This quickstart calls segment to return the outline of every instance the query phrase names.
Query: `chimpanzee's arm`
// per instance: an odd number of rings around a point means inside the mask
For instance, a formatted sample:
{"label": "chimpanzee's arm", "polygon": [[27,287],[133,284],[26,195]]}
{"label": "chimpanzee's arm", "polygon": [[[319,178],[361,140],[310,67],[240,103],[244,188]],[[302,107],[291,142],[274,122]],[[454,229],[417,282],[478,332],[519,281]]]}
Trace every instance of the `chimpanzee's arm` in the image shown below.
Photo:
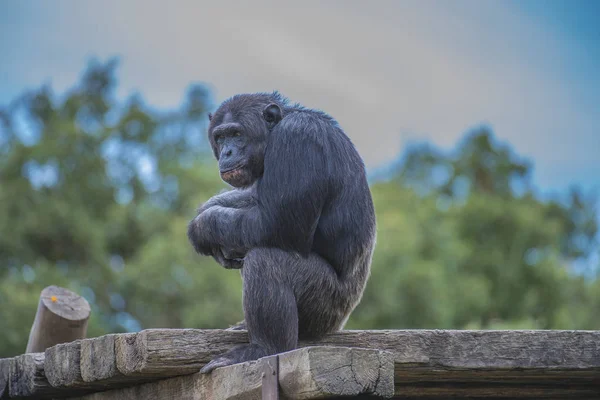
{"label": "chimpanzee's arm", "polygon": [[303,253],[310,252],[314,235],[322,209],[328,196],[327,144],[325,141],[331,125],[300,113],[297,117],[288,116],[272,131],[265,155],[263,176],[256,184],[256,204],[247,208],[236,209],[215,205],[198,215],[190,224],[189,235],[197,251],[203,254],[208,254],[203,250],[216,247],[232,249],[237,252],[245,253],[251,248],[263,246],[276,247]]}
{"label": "chimpanzee's arm", "polygon": [[220,206],[228,208],[246,208],[256,204],[255,193],[255,187],[250,188],[229,190],[214,196],[201,205],[197,212],[199,214],[214,206]]}
{"label": "chimpanzee's arm", "polygon": [[[244,189],[235,189],[224,192],[214,196],[207,201],[198,209],[197,213],[200,214],[211,208],[216,206],[230,208],[247,208],[256,204],[255,193],[255,187]],[[237,252],[231,249],[218,246],[211,246],[210,248],[206,247],[200,252],[206,255],[211,255],[217,263],[224,267],[229,269],[234,268],[241,268],[242,264],[241,260],[246,253]]]}

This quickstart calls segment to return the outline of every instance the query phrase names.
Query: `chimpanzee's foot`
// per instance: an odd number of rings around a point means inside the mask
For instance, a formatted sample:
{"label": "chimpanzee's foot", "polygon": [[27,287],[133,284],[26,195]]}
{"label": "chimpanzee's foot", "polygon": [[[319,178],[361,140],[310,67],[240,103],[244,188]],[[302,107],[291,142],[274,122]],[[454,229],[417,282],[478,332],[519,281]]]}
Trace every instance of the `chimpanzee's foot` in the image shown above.
{"label": "chimpanzee's foot", "polygon": [[230,331],[243,330],[247,330],[247,327],[245,321],[241,321],[234,325],[226,329],[226,330]]}
{"label": "chimpanzee's foot", "polygon": [[268,355],[266,350],[258,344],[246,344],[235,348],[216,358],[211,361],[200,370],[201,373],[208,374],[217,368],[235,364],[259,359]]}

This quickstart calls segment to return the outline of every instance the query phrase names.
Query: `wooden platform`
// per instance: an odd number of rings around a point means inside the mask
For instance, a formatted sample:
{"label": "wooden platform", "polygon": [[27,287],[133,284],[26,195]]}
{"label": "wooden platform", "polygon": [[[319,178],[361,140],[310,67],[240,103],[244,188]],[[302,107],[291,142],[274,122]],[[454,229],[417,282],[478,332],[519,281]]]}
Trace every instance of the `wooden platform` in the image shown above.
{"label": "wooden platform", "polygon": [[[369,396],[411,399],[484,398],[523,399],[600,399],[600,331],[491,331],[399,330],[393,331],[345,331],[331,335],[318,342],[303,342],[300,349],[277,356],[279,391],[282,398],[313,399],[340,396]],[[245,331],[203,330],[173,330],[151,329],[137,333],[109,335],[55,346],[42,353],[25,354],[11,359],[0,359],[0,399],[11,398],[45,399],[74,398],[90,400],[117,399],[260,399],[266,359],[219,369],[206,376],[196,372],[214,356],[248,340]]]}

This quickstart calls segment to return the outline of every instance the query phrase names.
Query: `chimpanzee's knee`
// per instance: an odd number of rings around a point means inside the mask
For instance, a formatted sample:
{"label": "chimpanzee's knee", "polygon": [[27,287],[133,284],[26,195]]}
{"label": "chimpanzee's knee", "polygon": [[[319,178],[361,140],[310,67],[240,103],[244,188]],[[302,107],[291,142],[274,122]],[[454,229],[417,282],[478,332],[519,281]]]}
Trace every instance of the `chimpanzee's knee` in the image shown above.
{"label": "chimpanzee's knee", "polygon": [[259,248],[252,248],[245,256],[243,264],[242,275],[244,280],[267,280],[272,283],[282,284],[284,285],[289,284],[289,276],[293,269],[293,261],[295,257],[293,254],[280,249],[272,248]]}

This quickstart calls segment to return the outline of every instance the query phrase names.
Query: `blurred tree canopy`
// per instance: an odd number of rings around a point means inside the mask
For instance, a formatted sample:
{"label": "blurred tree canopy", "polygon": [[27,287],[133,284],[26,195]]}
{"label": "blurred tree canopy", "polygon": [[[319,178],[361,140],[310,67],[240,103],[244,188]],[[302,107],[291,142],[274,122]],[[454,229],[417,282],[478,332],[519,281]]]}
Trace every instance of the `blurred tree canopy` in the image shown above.
{"label": "blurred tree canopy", "polygon": [[[104,63],[92,62],[74,88],[62,94],[55,94],[48,86],[24,94],[0,111],[0,335],[0,357],[23,353],[42,287],[53,284],[70,288],[86,297],[93,309],[88,336],[153,327],[225,327],[241,319],[241,282],[238,274],[219,267],[212,259],[196,256],[186,238],[186,227],[198,204],[224,188],[205,139],[206,113],[214,107],[209,89],[202,85],[191,86],[177,110],[154,110],[135,95],[120,103],[115,96],[117,63],[113,60]],[[595,269],[584,274],[572,267],[597,251],[597,217],[593,199],[575,189],[558,200],[542,201],[531,186],[531,166],[505,145],[498,143],[489,129],[483,128],[467,134],[455,152],[445,153],[428,145],[411,147],[388,175],[371,184],[378,218],[378,239],[370,282],[359,306],[349,321],[348,328],[538,328],[599,329],[600,281]]]}

